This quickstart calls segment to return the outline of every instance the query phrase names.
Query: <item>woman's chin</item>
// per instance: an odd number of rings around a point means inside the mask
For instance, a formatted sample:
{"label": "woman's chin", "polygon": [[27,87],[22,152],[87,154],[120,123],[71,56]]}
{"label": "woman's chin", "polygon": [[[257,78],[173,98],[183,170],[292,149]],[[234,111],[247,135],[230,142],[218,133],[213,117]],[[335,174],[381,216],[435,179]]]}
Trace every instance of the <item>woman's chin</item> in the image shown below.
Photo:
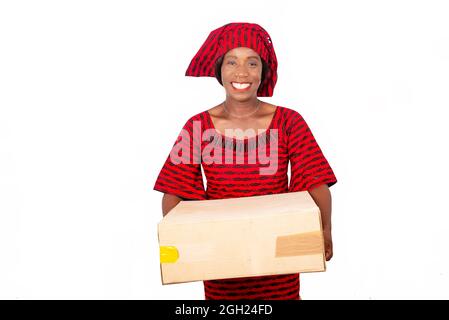
{"label": "woman's chin", "polygon": [[246,101],[252,98],[257,98],[257,92],[233,92],[227,91],[226,95],[234,100],[241,101]]}

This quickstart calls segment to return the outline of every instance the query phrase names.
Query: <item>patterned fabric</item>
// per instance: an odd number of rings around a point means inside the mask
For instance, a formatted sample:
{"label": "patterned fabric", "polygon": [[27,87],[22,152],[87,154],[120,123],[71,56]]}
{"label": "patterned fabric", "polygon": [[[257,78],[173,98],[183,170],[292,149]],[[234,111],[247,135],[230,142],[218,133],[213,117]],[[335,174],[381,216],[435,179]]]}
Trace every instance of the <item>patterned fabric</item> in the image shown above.
{"label": "patterned fabric", "polygon": [[[233,198],[301,191],[309,190],[325,183],[330,187],[338,181],[306,122],[297,111],[278,105],[267,131],[256,136],[242,140],[225,136],[215,130],[209,112],[204,111],[190,118],[184,126],[171,151],[178,153],[179,149],[178,142],[201,141],[197,148],[190,143],[182,144],[189,153],[181,157],[186,160],[195,160],[196,163],[184,163],[174,164],[169,156],[165,162],[155,183],[154,190],[179,196],[184,199],[200,200]],[[291,274],[218,280],[204,281],[205,299],[299,299],[299,274]],[[266,169],[271,165],[252,157],[258,152],[263,147],[267,155],[276,150],[278,156],[270,161],[277,165],[276,171],[269,175],[260,173],[261,167]],[[216,152],[210,152],[212,146],[221,144],[221,154],[217,155],[224,161],[218,164],[211,161]],[[231,157],[235,160],[238,154],[244,154],[244,162],[240,164],[224,162]],[[202,165],[207,181],[207,190],[204,189],[201,170]],[[205,130],[214,132],[210,139],[204,139],[203,134]],[[291,178],[288,186],[288,165],[291,161]],[[276,138],[278,143],[269,143]],[[252,164],[250,159],[256,160]]]}
{"label": "patterned fabric", "polygon": [[209,35],[204,43],[191,61],[189,66],[186,71],[185,75],[199,77],[204,76],[215,77],[215,63],[217,59],[225,55],[226,52],[237,47],[247,47],[256,51],[259,55],[268,65],[268,71],[263,82],[260,85],[257,94],[260,97],[271,97],[277,80],[277,69],[278,63],[271,38],[267,32],[259,25],[250,23],[230,23],[212,31]]}

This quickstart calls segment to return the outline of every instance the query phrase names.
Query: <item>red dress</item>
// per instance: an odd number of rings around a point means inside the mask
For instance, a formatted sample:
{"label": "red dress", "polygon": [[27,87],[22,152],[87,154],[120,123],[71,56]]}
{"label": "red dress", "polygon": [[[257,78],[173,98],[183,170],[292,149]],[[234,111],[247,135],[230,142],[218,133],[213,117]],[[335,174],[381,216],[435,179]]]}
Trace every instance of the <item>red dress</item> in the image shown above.
{"label": "red dress", "polygon": [[[282,193],[308,190],[325,183],[330,187],[337,182],[336,178],[307,124],[297,111],[278,105],[267,131],[256,136],[242,140],[225,136],[216,131],[208,111],[204,111],[190,118],[184,126],[173,147],[172,152],[180,141],[190,150],[190,156],[181,152],[182,158],[191,162],[174,164],[168,155],[155,183],[154,190],[176,195],[184,199],[200,200],[233,198]],[[204,281],[205,299],[299,299],[299,274],[278,275]],[[201,167],[202,165],[207,181],[207,190],[204,189]],[[263,147],[266,159],[259,157],[257,151]],[[288,166],[289,160],[291,167],[290,185],[288,183]],[[271,151],[274,155],[277,150],[278,156],[267,161]],[[243,157],[244,161],[237,161],[237,155]],[[267,170],[266,174],[261,174],[261,170]],[[209,132],[210,139],[206,139]],[[214,149],[217,144],[220,148]],[[187,143],[195,141],[199,143]]]}

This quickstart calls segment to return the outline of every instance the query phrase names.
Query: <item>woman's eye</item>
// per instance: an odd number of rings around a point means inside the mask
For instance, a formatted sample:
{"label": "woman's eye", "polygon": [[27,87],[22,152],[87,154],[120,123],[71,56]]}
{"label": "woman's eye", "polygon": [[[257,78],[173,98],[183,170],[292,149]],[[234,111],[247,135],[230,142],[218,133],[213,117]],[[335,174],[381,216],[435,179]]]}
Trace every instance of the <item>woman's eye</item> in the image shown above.
{"label": "woman's eye", "polygon": [[233,61],[228,61],[228,64],[235,64],[235,62]]}
{"label": "woman's eye", "polygon": [[255,62],[251,62],[250,65],[253,66],[257,66],[257,63]]}

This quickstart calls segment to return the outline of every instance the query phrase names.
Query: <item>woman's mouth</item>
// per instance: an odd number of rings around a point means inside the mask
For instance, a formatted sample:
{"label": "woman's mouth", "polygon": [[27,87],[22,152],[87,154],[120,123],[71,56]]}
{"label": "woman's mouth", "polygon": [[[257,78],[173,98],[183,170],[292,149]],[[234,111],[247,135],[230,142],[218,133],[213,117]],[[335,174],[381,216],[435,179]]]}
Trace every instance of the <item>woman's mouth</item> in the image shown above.
{"label": "woman's mouth", "polygon": [[231,82],[232,87],[237,91],[246,91],[250,89],[251,83],[245,83]]}

